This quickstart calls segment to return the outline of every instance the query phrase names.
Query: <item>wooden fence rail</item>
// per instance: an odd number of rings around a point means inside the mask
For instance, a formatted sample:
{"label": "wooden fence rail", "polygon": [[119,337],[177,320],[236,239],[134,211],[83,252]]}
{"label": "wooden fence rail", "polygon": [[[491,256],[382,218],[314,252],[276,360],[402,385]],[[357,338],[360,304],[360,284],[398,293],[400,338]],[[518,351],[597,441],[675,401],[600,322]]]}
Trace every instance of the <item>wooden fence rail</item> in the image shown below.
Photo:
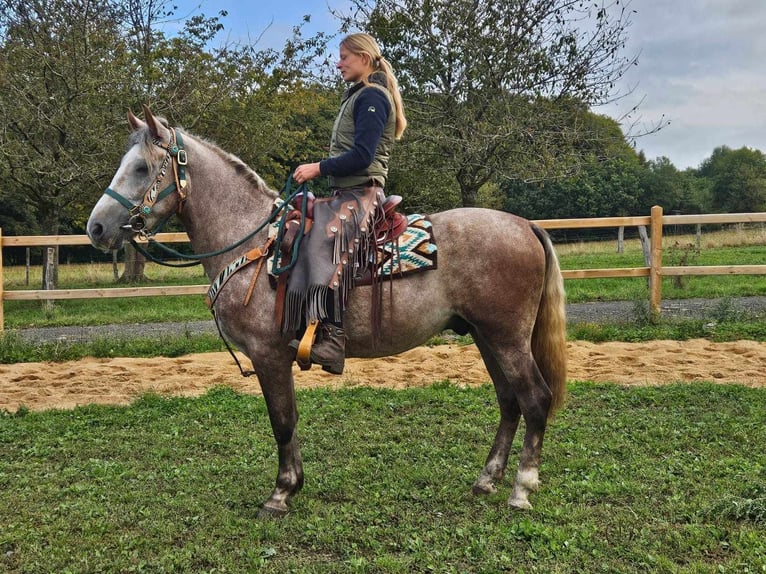
{"label": "wooden fence rail", "polygon": [[[644,226],[650,229],[651,246],[650,265],[643,267],[567,270],[561,272],[565,279],[610,278],[621,277],[649,277],[650,291],[650,308],[653,313],[660,314],[661,292],[661,280],[663,276],[717,275],[739,274],[756,275],[766,273],[766,265],[672,266],[662,266],[662,243],[663,225],[723,224],[754,222],[766,222],[766,212],[730,214],[664,215],[661,207],[654,206],[649,216],[642,216],[572,219],[534,220],[536,224],[545,229],[577,229],[631,227]],[[3,290],[2,247],[34,247],[90,245],[88,236],[14,236],[4,237],[0,228],[0,332],[4,327],[3,303],[12,300],[46,300],[69,299],[193,295],[206,293],[209,285],[84,289],[32,290]],[[164,233],[157,235],[157,240],[166,243],[178,243],[189,242],[186,233]]]}

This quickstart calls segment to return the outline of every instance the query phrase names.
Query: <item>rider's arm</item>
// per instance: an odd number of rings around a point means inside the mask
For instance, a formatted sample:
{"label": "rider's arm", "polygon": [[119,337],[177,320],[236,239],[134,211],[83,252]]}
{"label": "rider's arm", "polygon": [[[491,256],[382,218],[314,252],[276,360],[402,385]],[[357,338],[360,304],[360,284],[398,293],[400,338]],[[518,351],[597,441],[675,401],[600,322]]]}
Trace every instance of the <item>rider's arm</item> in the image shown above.
{"label": "rider's arm", "polygon": [[337,157],[324,160],[320,162],[320,175],[344,176],[354,174],[367,168],[372,162],[380,139],[382,135],[391,110],[390,104],[384,92],[376,88],[365,88],[356,100],[354,108],[354,122],[355,128],[354,141],[352,149]]}

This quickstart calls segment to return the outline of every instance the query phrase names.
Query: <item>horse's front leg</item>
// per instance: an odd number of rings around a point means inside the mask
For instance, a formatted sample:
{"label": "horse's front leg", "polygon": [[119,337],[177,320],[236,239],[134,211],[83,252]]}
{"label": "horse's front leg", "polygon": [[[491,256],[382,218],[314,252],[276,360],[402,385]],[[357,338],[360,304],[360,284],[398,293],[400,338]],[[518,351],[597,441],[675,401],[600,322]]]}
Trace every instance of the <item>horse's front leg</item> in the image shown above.
{"label": "horse's front leg", "polygon": [[257,369],[260,383],[267,406],[270,420],[278,451],[279,465],[275,488],[269,497],[262,506],[261,515],[274,516],[282,516],[289,512],[289,500],[301,489],[304,479],[301,454],[296,434],[296,428],[298,417],[292,373],[290,363],[278,366],[271,365],[268,369]]}

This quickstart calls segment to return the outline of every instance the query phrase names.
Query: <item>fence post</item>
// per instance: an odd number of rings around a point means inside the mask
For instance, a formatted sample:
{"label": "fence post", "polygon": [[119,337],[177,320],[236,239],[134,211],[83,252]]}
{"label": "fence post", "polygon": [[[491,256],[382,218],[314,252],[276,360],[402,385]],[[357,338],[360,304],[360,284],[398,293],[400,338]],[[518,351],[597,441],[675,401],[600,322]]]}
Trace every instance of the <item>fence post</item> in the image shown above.
{"label": "fence post", "polygon": [[[54,290],[56,287],[55,277],[56,261],[56,249],[53,247],[46,247],[47,254],[43,271],[43,290]],[[43,302],[43,309],[46,311],[51,311],[55,305],[52,300],[46,298]]]}
{"label": "fence post", "polygon": [[650,273],[650,310],[652,315],[659,318],[661,312],[662,268],[662,242],[663,228],[662,224],[663,214],[663,210],[661,206],[653,206],[651,210],[651,250]]}
{"label": "fence post", "polygon": [[4,304],[3,281],[3,271],[2,248],[2,228],[0,228],[0,333],[4,332]]}

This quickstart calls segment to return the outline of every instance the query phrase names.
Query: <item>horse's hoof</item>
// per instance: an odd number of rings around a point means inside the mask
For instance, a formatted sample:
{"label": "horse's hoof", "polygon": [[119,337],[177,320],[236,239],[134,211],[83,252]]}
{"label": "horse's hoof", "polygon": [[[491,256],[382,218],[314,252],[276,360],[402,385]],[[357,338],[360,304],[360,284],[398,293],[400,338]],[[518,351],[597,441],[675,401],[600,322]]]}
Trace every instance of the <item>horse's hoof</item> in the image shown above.
{"label": "horse's hoof", "polygon": [[523,511],[527,511],[532,509],[532,505],[527,499],[517,498],[512,498],[508,500],[508,506],[513,509]]}
{"label": "horse's hoof", "polygon": [[472,485],[472,494],[477,496],[490,495],[494,494],[498,491],[495,485],[490,482],[484,483],[479,483],[478,481]]}
{"label": "horse's hoof", "polygon": [[289,507],[282,505],[270,505],[266,503],[261,506],[261,507],[258,513],[258,518],[263,519],[277,519],[282,518],[289,513]]}

